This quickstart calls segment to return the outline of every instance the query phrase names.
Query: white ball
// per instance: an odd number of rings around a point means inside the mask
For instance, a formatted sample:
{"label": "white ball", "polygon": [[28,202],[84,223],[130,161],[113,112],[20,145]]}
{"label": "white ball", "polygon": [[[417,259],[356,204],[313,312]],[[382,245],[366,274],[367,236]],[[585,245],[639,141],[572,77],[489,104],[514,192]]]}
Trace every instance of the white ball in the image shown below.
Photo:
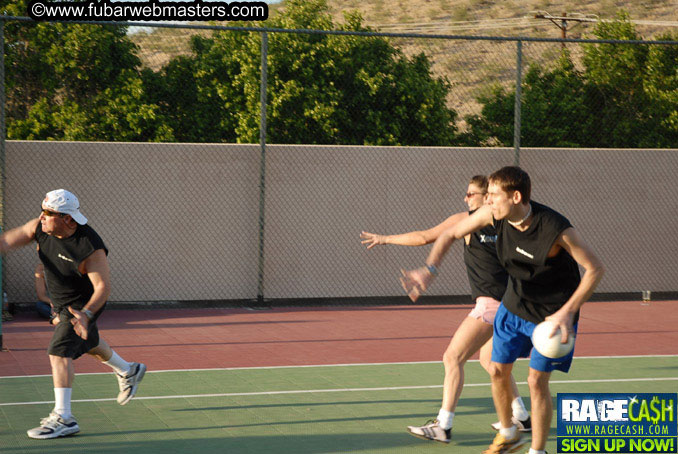
{"label": "white ball", "polygon": [[570,353],[574,349],[575,336],[570,332],[567,343],[561,343],[561,331],[559,327],[551,338],[547,337],[556,325],[550,321],[544,321],[537,325],[534,330],[532,336],[532,342],[537,351],[544,356],[550,358],[560,358]]}

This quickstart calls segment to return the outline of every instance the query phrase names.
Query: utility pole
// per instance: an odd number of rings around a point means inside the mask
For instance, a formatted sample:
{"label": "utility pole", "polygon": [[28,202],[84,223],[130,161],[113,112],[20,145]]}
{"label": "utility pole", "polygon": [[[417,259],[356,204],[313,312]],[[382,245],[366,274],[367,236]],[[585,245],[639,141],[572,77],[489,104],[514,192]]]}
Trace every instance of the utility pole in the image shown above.
{"label": "utility pole", "polygon": [[[545,11],[534,11],[534,19],[545,19],[550,21],[558,27],[561,31],[561,39],[567,39],[567,32],[583,22],[596,22],[600,19],[594,15],[585,15],[578,13],[574,13],[568,16],[568,12],[564,12],[561,16],[555,16]],[[563,42],[561,47],[565,48],[565,42]],[[574,25],[569,25],[568,22],[574,22]]]}

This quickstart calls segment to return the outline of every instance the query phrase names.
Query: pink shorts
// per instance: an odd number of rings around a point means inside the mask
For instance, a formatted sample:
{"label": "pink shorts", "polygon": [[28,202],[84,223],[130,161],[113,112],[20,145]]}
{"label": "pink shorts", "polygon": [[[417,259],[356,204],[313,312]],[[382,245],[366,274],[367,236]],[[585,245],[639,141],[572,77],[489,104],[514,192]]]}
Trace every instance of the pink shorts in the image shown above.
{"label": "pink shorts", "polygon": [[476,299],[476,304],[473,310],[469,313],[469,317],[481,320],[486,323],[492,325],[497,311],[501,303],[492,297],[481,296]]}

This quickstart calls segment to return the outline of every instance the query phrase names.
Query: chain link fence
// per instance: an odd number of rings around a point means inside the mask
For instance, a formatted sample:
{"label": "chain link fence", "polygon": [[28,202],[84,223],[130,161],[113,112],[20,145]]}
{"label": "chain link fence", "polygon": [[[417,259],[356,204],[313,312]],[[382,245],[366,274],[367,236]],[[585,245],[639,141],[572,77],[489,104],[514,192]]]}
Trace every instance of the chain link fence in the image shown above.
{"label": "chain link fence", "polygon": [[[678,210],[678,190],[670,183],[678,166],[678,142],[670,118],[656,118],[678,105],[671,96],[672,82],[644,83],[678,58],[678,42],[623,42],[414,36],[389,34],[177,26],[131,28],[113,25],[45,24],[6,19],[4,41],[7,142],[2,141],[3,228],[13,228],[38,214],[38,205],[47,191],[63,186],[79,195],[84,213],[109,247],[113,281],[112,302],[227,300],[268,302],[359,298],[405,302],[398,281],[399,269],[421,266],[430,248],[381,246],[367,252],[358,240],[361,230],[389,234],[431,228],[455,212],[467,210],[462,197],[470,177],[519,162],[533,177],[533,198],[566,214],[604,261],[608,270],[599,292],[675,291],[678,280],[675,214]],[[647,57],[634,74],[646,90],[625,103],[609,85],[591,85],[586,77],[594,56],[612,50],[631,59]],[[27,248],[4,258],[4,288],[13,302],[33,301],[32,269],[37,262],[36,252]],[[469,294],[460,245],[454,246],[430,294],[441,296]],[[54,55],[30,47],[38,39],[80,44]],[[95,41],[97,35],[117,55],[113,65]],[[594,69],[604,75],[613,63],[602,59]],[[633,77],[607,81],[633,84]],[[658,100],[653,110],[640,102]]]}

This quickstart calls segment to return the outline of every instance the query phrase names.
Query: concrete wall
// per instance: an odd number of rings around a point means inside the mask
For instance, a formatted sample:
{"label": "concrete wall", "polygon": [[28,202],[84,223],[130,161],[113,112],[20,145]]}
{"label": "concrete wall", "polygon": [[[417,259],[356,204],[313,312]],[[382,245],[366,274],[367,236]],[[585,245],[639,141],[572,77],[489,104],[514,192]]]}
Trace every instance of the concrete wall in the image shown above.
{"label": "concrete wall", "polygon": [[[39,205],[46,192],[63,186],[79,195],[83,211],[109,247],[113,281],[112,301],[141,301],[256,298],[259,251],[259,185],[260,151],[257,145],[92,143],[9,141],[6,148],[6,227],[12,228],[39,214]],[[268,146],[266,159],[265,254],[265,297],[272,298],[383,296],[401,295],[398,269],[421,266],[430,248],[378,247],[367,252],[359,241],[360,230],[392,234],[431,227],[455,212],[466,210],[462,197],[470,176],[513,164],[513,149],[296,146]],[[608,270],[599,292],[675,291],[678,283],[677,244],[678,189],[671,183],[678,167],[678,150],[578,150],[522,149],[521,164],[533,178],[533,198],[564,213],[604,261]],[[12,301],[33,300],[32,268],[37,261],[35,251],[28,248],[5,257],[5,285]],[[454,245],[430,293],[440,295],[470,293],[459,245]]]}

